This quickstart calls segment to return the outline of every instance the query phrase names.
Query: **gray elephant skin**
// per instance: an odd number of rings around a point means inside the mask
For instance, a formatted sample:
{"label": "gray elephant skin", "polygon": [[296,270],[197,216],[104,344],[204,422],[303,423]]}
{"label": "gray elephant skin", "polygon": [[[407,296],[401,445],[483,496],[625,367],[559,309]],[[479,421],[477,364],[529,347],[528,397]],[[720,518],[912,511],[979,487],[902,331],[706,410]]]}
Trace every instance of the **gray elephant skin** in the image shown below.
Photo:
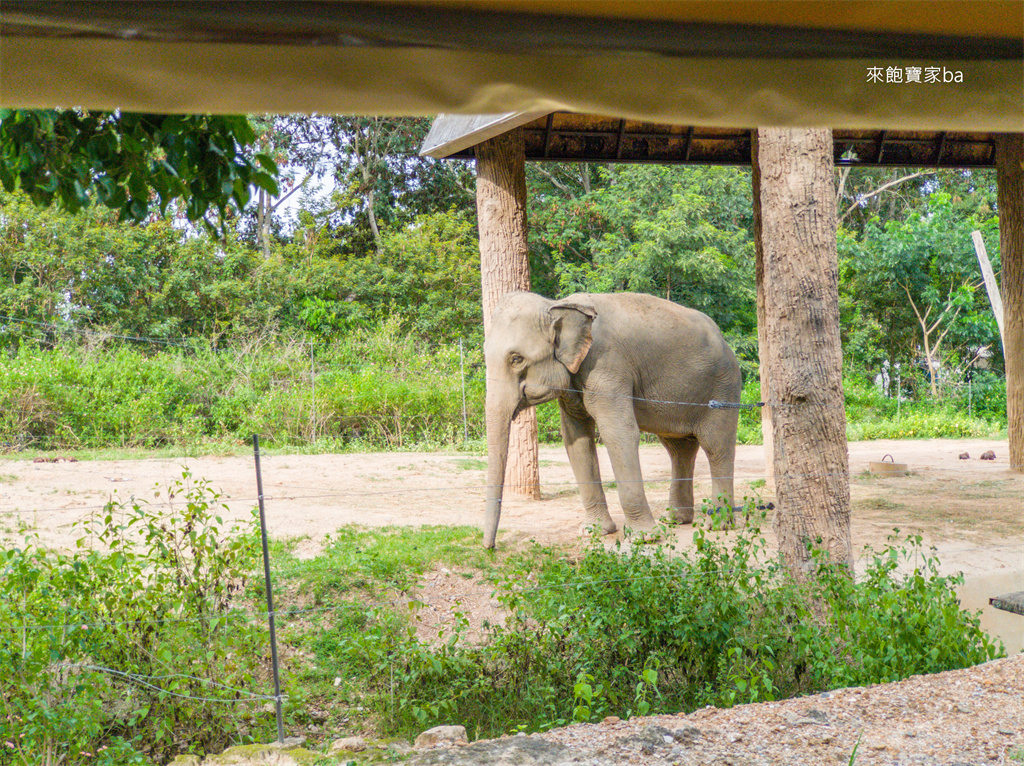
{"label": "gray elephant skin", "polygon": [[560,409],[562,435],[585,511],[585,524],[598,526],[605,534],[616,531],[601,484],[596,446],[598,432],[608,451],[627,527],[646,531],[656,525],[644,489],[639,456],[640,432],[656,434],[670,455],[672,476],[669,495],[669,515],[676,523],[692,522],[694,509],[692,477],[698,448],[705,450],[711,469],[714,498],[731,509],[738,409],[707,407],[710,401],[738,403],[742,391],[739,364],[714,321],[701,312],[643,293],[575,294],[556,301],[532,293],[516,292],[503,295],[494,307],[485,344],[487,376],[486,407],[489,458],[484,540],[486,548],[494,548],[499,520],[511,422],[520,410],[557,399]]}

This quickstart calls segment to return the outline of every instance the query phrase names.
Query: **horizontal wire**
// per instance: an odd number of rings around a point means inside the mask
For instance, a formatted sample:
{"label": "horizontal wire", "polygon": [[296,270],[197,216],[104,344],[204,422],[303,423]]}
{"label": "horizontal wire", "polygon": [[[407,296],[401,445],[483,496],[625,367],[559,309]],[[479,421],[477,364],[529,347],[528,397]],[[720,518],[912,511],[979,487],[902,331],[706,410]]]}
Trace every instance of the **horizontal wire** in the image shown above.
{"label": "horizontal wire", "polygon": [[[715,400],[700,402],[693,402],[653,399],[615,392],[604,392],[592,389],[581,389],[544,386],[547,390],[560,392],[616,399],[624,399],[654,404],[701,407],[709,407],[713,409],[727,408],[748,409],[764,406],[781,407],[797,406],[796,405],[777,402],[766,402],[762,401],[746,404],[738,402],[723,402]],[[507,384],[507,381],[485,377],[485,382]]]}
{"label": "horizontal wire", "polygon": [[198,624],[218,621],[228,621],[234,618],[243,618],[250,620],[255,617],[266,617],[268,613],[264,612],[253,612],[237,609],[230,612],[195,617],[121,620],[80,621],[26,625],[0,625],[0,630],[58,630],[68,632],[94,630],[110,626],[146,625]]}
{"label": "horizontal wire", "polygon": [[[76,327],[65,324],[47,323],[4,315],[0,315],[0,321],[6,321],[19,323],[61,332],[66,332],[81,335],[85,337],[103,337],[184,348],[191,348],[183,342],[190,339],[182,337],[175,339],[161,339],[143,336],[135,336],[123,335],[102,331]],[[0,327],[0,332],[6,331]]]}
{"label": "horizontal wire", "polygon": [[[559,392],[613,398],[621,398],[643,403],[680,406],[705,407],[713,409],[729,408],[742,409],[750,409],[767,406],[777,408],[803,406],[825,406],[825,402],[817,403],[806,401],[800,404],[794,403],[763,401],[748,403],[713,400],[701,402],[695,402],[655,399],[618,393],[607,393],[590,389],[550,387],[549,390]],[[126,336],[96,333],[110,337],[136,341],[147,341],[188,348],[169,340],[148,339],[143,336]],[[83,384],[58,383],[49,385],[56,387],[94,389]],[[0,315],[0,320],[5,319],[43,326],[59,327]],[[337,373],[322,372],[309,374],[318,379],[328,379]],[[507,381],[484,377],[485,381],[491,383],[506,383]],[[310,377],[307,375],[301,374],[295,377]]]}
{"label": "horizontal wire", "polygon": [[[583,389],[559,388],[551,388],[550,390],[564,393],[587,394],[600,397],[617,398],[653,404],[681,406],[704,407],[714,409],[752,409],[765,406],[784,407],[797,406],[792,404],[770,403],[761,401],[752,403],[728,402],[713,400],[702,402],[691,402],[655,399],[629,395],[606,393]],[[98,389],[94,386],[83,383],[57,383],[47,382],[42,387],[46,389],[62,389],[87,392],[94,395]],[[166,389],[154,387],[135,389],[129,394],[120,394],[124,398],[133,397],[140,393],[166,393]],[[332,393],[332,400],[336,401],[340,398],[349,401],[356,401],[366,399],[366,394],[349,393],[345,398]],[[318,380],[329,379],[339,373],[321,373],[316,376]],[[32,379],[26,379],[20,383],[25,386],[40,386],[38,382]],[[287,379],[306,378],[310,376],[301,374]],[[116,391],[113,396],[118,396]]]}
{"label": "horizontal wire", "polygon": [[[165,676],[146,676],[93,665],[78,665],[83,669],[99,672],[126,679],[137,685],[152,689],[164,695],[193,701],[230,704],[269,701],[277,701],[277,696],[257,695],[245,690],[235,689],[208,679],[178,674]],[[188,695],[164,689],[144,679],[166,679],[168,678],[178,678],[197,681],[218,687],[246,697],[235,699],[211,698]],[[287,695],[281,695],[282,700]]]}

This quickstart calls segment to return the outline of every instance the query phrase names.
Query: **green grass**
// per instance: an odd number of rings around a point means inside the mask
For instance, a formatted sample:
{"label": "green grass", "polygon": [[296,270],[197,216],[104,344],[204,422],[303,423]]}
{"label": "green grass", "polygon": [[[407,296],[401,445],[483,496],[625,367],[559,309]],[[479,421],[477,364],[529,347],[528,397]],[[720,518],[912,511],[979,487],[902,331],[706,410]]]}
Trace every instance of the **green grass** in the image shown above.
{"label": "green grass", "polygon": [[[28,456],[59,453],[83,459],[119,459],[142,447],[155,456],[247,453],[252,433],[259,433],[264,447],[284,454],[392,450],[435,450],[444,448],[473,453],[483,451],[485,375],[479,348],[468,349],[466,385],[469,439],[463,438],[462,377],[457,347],[426,349],[386,325],[374,332],[357,332],[335,338],[316,349],[316,392],[310,384],[309,345],[283,338],[249,349],[144,352],[132,346],[93,348],[66,344],[47,351],[27,346],[0,356],[0,453]],[[996,376],[979,377],[970,403],[958,392],[936,403],[926,398],[896,403],[853,374],[844,381],[849,440],[879,439],[997,437],[1005,434],[1005,380]],[[550,402],[537,408],[539,440],[550,445],[561,443],[558,403]],[[761,444],[761,410],[754,408],[740,411],[737,441],[741,444]],[[750,379],[743,388],[740,401],[752,404],[760,399],[760,382]]]}
{"label": "green grass", "polygon": [[354,590],[373,595],[387,589],[403,591],[409,589],[420,575],[435,565],[457,568],[470,568],[484,571],[492,569],[495,556],[482,548],[482,531],[474,527],[427,526],[423,527],[385,527],[373,529],[347,526],[325,537],[322,553],[313,559],[301,559],[291,555],[296,541],[275,543],[273,559],[280,573],[282,585],[295,595],[322,603],[336,596],[347,596]]}

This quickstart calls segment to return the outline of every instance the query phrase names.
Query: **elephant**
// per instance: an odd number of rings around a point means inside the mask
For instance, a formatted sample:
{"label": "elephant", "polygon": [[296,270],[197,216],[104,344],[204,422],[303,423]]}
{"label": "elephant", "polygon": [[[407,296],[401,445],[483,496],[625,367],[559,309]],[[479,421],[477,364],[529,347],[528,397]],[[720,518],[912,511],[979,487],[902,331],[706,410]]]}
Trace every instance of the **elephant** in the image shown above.
{"label": "elephant", "polygon": [[488,481],[484,528],[484,547],[494,548],[500,514],[511,421],[521,410],[558,399],[562,435],[584,508],[586,526],[595,525],[606,535],[616,531],[601,483],[596,446],[598,433],[607,447],[628,528],[649,531],[656,525],[644,490],[639,456],[640,432],[656,434],[670,455],[672,478],[669,495],[669,514],[673,522],[690,523],[694,519],[693,474],[698,447],[704,450],[709,460],[715,500],[732,510],[738,407],[717,407],[716,403],[739,403],[742,375],[736,358],[715,322],[703,313],[651,295],[635,293],[575,294],[556,301],[527,291],[504,294],[494,305],[485,342]]}

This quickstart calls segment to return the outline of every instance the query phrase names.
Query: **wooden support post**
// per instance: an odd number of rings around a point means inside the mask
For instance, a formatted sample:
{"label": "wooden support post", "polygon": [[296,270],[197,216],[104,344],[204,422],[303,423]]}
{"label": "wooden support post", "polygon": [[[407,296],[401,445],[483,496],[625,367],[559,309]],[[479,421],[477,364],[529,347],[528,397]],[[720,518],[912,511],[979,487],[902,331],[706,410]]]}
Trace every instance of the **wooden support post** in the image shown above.
{"label": "wooden support post", "polygon": [[[485,335],[490,329],[490,314],[497,300],[508,291],[530,290],[530,271],[528,259],[524,137],[521,127],[486,141],[476,147],[477,181],[477,206],[481,260],[481,278]],[[511,426],[505,477],[506,496],[540,500],[539,462],[536,409],[528,408],[515,416]]]}
{"label": "wooden support post", "polygon": [[831,131],[827,129],[757,129],[753,146],[755,219],[759,236],[756,243],[759,327],[763,378],[762,393],[770,411],[777,504],[774,525],[783,559],[797,576],[813,576],[814,562],[809,554],[808,544],[827,551],[830,561],[852,569],[849,474],[842,378],[842,354],[839,331],[837,225]]}
{"label": "wooden support post", "polygon": [[1001,266],[1000,291],[1003,303],[1004,354],[1007,391],[1007,408],[1010,467],[1012,471],[1024,473],[1024,134],[1001,134],[996,137],[996,150]]}
{"label": "wooden support post", "polygon": [[[767,352],[768,346],[767,320],[765,312],[764,265],[762,246],[762,228],[760,199],[761,179],[756,153],[757,131],[753,130],[751,135],[752,163],[753,226],[756,258],[755,263],[756,304],[759,357],[760,393],[760,401],[767,401],[769,380]],[[776,492],[774,468],[774,442],[772,424],[772,407],[762,407],[761,412],[763,450],[764,454],[766,489],[770,492]]]}

